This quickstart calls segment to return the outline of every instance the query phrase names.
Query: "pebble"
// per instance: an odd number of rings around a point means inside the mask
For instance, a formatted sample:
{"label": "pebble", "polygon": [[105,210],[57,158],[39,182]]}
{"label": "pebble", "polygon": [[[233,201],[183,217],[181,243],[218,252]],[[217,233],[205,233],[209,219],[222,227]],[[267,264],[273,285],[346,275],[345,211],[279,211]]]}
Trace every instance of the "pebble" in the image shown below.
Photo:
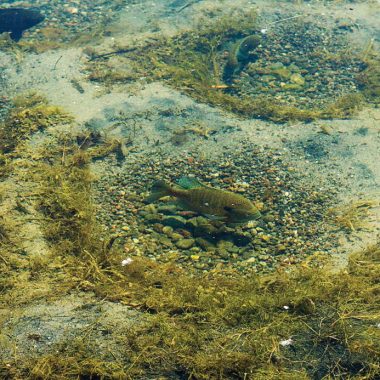
{"label": "pebble", "polygon": [[195,243],[195,239],[180,239],[175,243],[178,248],[183,249],[190,249]]}

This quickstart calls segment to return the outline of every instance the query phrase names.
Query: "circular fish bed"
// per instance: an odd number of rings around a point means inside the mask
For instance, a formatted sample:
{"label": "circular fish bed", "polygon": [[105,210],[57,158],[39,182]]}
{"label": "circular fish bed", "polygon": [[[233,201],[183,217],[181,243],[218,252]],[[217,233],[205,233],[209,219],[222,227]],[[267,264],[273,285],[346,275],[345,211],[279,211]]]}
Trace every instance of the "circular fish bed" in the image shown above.
{"label": "circular fish bed", "polygon": [[[285,266],[303,261],[313,254],[336,246],[336,239],[326,233],[332,229],[325,211],[331,206],[336,194],[331,183],[318,189],[301,180],[294,168],[288,166],[280,154],[259,149],[250,143],[241,146],[238,152],[228,148],[215,159],[200,158],[199,153],[189,152],[178,157],[158,151],[148,155],[133,155],[120,167],[114,166],[112,162],[103,161],[100,165],[106,165],[105,172],[95,184],[96,202],[99,206],[98,219],[108,229],[120,235],[119,242],[123,244],[127,257],[143,255],[161,262],[174,261],[181,266],[197,270],[230,269],[243,272],[260,271],[270,271],[279,266]],[[184,175],[194,176],[208,186],[227,190],[243,195],[252,201],[261,210],[262,218],[239,225],[229,225],[219,220],[213,220],[181,208],[169,200],[146,204],[143,200],[148,196],[151,184],[158,179],[173,183]]]}
{"label": "circular fish bed", "polygon": [[[254,97],[266,95],[275,100],[277,104],[295,106],[301,108],[322,108],[331,104],[341,96],[358,92],[357,74],[364,69],[364,63],[353,52],[352,44],[348,42],[348,35],[351,26],[344,27],[338,23],[335,28],[328,28],[313,22],[306,22],[296,19],[278,24],[258,32],[261,37],[261,41],[259,45],[246,54],[235,74],[229,79],[231,83],[230,93],[237,95]],[[237,54],[233,48],[229,48],[229,54]]]}

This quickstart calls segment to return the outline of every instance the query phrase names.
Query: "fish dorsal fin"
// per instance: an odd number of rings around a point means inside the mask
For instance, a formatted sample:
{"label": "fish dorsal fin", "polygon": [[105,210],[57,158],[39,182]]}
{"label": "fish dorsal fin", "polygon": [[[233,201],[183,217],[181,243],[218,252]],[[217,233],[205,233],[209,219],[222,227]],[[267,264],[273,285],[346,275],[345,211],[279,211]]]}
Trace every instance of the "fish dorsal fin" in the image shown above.
{"label": "fish dorsal fin", "polygon": [[188,190],[201,187],[207,187],[207,186],[200,182],[200,181],[193,177],[189,177],[185,176],[183,177],[182,177],[177,181],[177,185],[184,189]]}

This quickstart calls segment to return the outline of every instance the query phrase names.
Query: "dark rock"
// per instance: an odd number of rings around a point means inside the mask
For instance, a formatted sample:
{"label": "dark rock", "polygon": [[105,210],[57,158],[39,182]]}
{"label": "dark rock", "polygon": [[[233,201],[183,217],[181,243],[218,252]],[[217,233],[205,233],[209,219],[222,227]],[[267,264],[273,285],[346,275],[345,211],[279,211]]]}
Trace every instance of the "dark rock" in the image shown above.
{"label": "dark rock", "polygon": [[180,239],[175,243],[178,248],[183,249],[190,249],[195,243],[195,239]]}
{"label": "dark rock", "polygon": [[186,225],[187,220],[184,218],[180,216],[164,216],[162,219],[161,223],[167,226],[170,226],[174,228],[184,228]]}

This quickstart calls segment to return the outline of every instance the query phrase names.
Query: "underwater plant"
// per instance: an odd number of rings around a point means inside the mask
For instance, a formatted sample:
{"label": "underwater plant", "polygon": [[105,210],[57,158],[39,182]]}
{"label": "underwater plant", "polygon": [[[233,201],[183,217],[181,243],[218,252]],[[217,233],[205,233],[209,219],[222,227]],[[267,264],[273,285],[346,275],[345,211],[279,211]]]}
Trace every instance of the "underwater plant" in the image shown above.
{"label": "underwater plant", "polygon": [[49,105],[44,97],[34,92],[23,95],[18,96],[13,100],[15,108],[11,110],[9,115],[0,127],[0,150],[4,155],[13,151],[19,143],[25,140],[35,132],[44,130],[48,127],[58,123],[69,123],[74,119],[58,107]]}

